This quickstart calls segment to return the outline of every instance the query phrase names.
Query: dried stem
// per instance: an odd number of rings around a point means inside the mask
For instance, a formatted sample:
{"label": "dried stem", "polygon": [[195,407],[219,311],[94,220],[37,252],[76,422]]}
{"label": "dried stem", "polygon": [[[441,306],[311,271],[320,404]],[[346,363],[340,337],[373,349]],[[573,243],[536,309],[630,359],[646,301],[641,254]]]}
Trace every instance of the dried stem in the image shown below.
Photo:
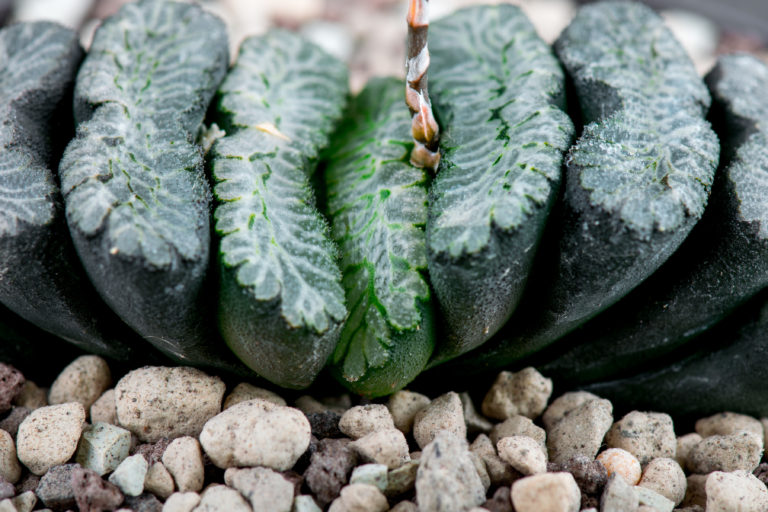
{"label": "dried stem", "polygon": [[407,19],[408,26],[406,102],[412,115],[412,134],[415,145],[411,154],[411,163],[416,166],[423,167],[435,172],[441,159],[438,146],[439,132],[439,127],[434,117],[427,89],[427,76],[430,60],[427,43],[429,22],[428,11],[428,0],[409,0],[409,7]]}

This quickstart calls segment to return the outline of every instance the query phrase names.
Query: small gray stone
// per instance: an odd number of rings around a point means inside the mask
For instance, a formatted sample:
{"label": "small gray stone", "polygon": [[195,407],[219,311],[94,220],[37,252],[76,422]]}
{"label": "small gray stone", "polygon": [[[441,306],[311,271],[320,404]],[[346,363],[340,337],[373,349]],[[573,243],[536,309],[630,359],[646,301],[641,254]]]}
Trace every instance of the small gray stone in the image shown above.
{"label": "small gray stone", "polygon": [[503,420],[515,415],[522,415],[532,419],[538,417],[545,409],[549,398],[552,392],[552,380],[544,377],[531,366],[516,373],[504,371],[500,373],[485,397],[482,404],[482,413],[488,417]]}
{"label": "small gray stone", "polygon": [[426,407],[418,412],[414,418],[413,435],[418,445],[422,449],[430,443],[439,431],[448,431],[460,438],[466,439],[467,429],[463,413],[463,406],[459,397],[455,392],[448,392],[435,399]]}
{"label": "small gray stone", "polygon": [[485,503],[485,490],[468,450],[466,440],[449,431],[439,431],[433,441],[424,448],[415,484],[420,510],[437,512],[467,509]]}
{"label": "small gray stone", "polygon": [[758,466],[762,457],[763,449],[763,444],[757,435],[750,432],[741,431],[734,434],[726,435],[715,435],[704,438],[691,449],[688,458],[688,469],[693,473],[705,474],[715,471],[730,472],[740,470],[751,472]]}
{"label": "small gray stone", "polygon": [[644,505],[650,507],[658,512],[672,512],[675,507],[675,503],[662,495],[650,489],[644,487],[636,486],[635,485],[634,490],[638,498],[639,505],[643,506]]}
{"label": "small gray stone", "polygon": [[643,467],[654,458],[664,457],[675,458],[677,442],[674,431],[673,422],[669,415],[660,413],[632,411],[614,424],[605,436],[605,441],[609,448],[621,448],[634,455]]}
{"label": "small gray stone", "polygon": [[164,437],[172,439],[185,435],[196,437],[200,435],[203,425],[211,418],[220,412],[225,386],[220,378],[212,377],[197,369],[186,367],[144,367],[128,373],[120,380],[115,388],[115,395],[118,423],[132,432],[143,442],[154,442]]}
{"label": "small gray stone", "polygon": [[463,412],[468,434],[474,434],[481,433],[488,434],[493,427],[492,423],[484,417],[477,413],[469,393],[465,392],[459,394],[460,399],[463,407]]}
{"label": "small gray stone", "polygon": [[311,496],[307,495],[300,495],[295,497],[293,504],[292,512],[322,512],[322,510],[317,504]]}
{"label": "small gray stone", "polygon": [[672,501],[675,506],[680,504],[685,496],[686,488],[686,477],[681,467],[675,460],[668,458],[657,458],[648,463],[643,471],[641,479],[638,485],[652,490]]}
{"label": "small gray stone", "polygon": [[65,463],[74,455],[83,427],[85,419],[85,411],[81,403],[70,403],[43,407],[35,410],[19,425],[17,440],[17,457],[33,474],[42,475],[52,467]]}
{"label": "small gray stone", "polygon": [[550,430],[558,422],[564,417],[587,401],[595,400],[601,398],[591,393],[584,391],[576,391],[574,392],[568,392],[560,396],[552,402],[542,415],[542,421],[546,430]]}
{"label": "small gray stone", "polygon": [[619,476],[618,473],[610,476],[601,496],[600,503],[600,508],[601,512],[622,512],[633,511],[637,509],[639,505],[639,499],[633,487],[626,483],[623,477]]}
{"label": "small gray stone", "polygon": [[206,423],[200,436],[200,442],[208,456],[215,465],[222,468],[245,466],[265,466],[280,471],[290,470],[309,446],[311,434],[311,427],[305,415],[297,409],[275,405],[274,403],[259,399],[239,403],[214,417]]}
{"label": "small gray stone", "polygon": [[710,474],[706,480],[706,512],[730,512],[734,511],[745,512],[765,512],[768,508],[768,491],[765,485],[750,473],[738,470],[730,473],[726,473],[717,471]]}
{"label": "small gray stone", "polygon": [[294,499],[294,485],[278,473],[270,469],[261,467],[244,469],[234,468],[227,469],[225,473],[225,483],[238,491],[249,501],[253,511],[261,510],[275,512],[291,512]]}
{"label": "small gray stone", "polygon": [[162,511],[165,512],[190,512],[195,509],[201,500],[200,495],[194,492],[187,492],[185,493],[178,492],[171,494],[165,502]]}
{"label": "small gray stone", "polygon": [[410,491],[414,488],[418,469],[420,462],[419,460],[412,460],[407,462],[400,467],[389,472],[387,476],[387,487],[385,490],[385,495],[390,498],[402,495]]}
{"label": "small gray stone", "polygon": [[358,439],[377,431],[395,428],[392,416],[386,406],[379,404],[368,404],[368,405],[352,407],[343,414],[339,422],[339,429],[346,435],[353,439]]}
{"label": "small gray stone", "polygon": [[414,419],[416,414],[430,403],[430,399],[426,396],[422,394],[405,390],[401,390],[394,393],[388,400],[387,407],[392,417],[395,427],[400,430],[405,434],[411,433]]}
{"label": "small gray stone", "polygon": [[100,357],[92,355],[85,355],[77,358],[61,371],[49,390],[48,402],[52,405],[76,402],[81,403],[87,412],[92,405],[111,384],[111,375],[108,364]]}
{"label": "small gray stone", "polygon": [[156,462],[150,466],[147,472],[144,483],[144,489],[149,492],[162,499],[166,499],[174,492],[175,484],[172,476],[162,462]]}
{"label": "small gray stone", "polygon": [[581,493],[571,473],[560,473],[546,473],[529,476],[518,480],[512,485],[511,498],[516,512],[539,512],[543,511],[554,512],[579,512],[581,500]]}
{"label": "small gray stone", "polygon": [[340,495],[331,505],[327,512],[384,512],[388,510],[389,506],[386,498],[376,486],[365,484],[350,484],[342,489]]}
{"label": "small gray stone", "polygon": [[312,454],[310,464],[304,475],[306,484],[316,496],[320,504],[324,507],[338,497],[341,489],[348,482],[348,478],[358,459],[357,453],[351,447],[351,441],[347,439],[322,439],[319,444],[317,451]]}
{"label": "small gray stone", "polygon": [[334,411],[328,410],[317,413],[305,413],[306,416],[310,424],[312,435],[320,439],[331,437],[334,438],[342,437],[343,434],[339,428],[339,423],[342,415]]}
{"label": "small gray stone", "polygon": [[35,492],[45,506],[57,510],[63,510],[72,509],[76,506],[74,490],[72,486],[72,473],[75,468],[80,467],[78,464],[65,464],[53,467],[41,478]]}
{"label": "small gray stone", "polygon": [[703,439],[698,433],[690,433],[685,435],[684,435],[677,438],[677,445],[675,459],[682,468],[687,468],[687,460],[691,449]]}
{"label": "small gray stone", "polygon": [[0,478],[11,483],[16,483],[21,476],[21,467],[17,458],[15,443],[11,435],[4,430],[0,430]]}
{"label": "small gray stone", "polygon": [[239,403],[257,398],[265,400],[281,406],[287,406],[286,401],[276,393],[253,385],[245,382],[237,384],[225,399],[222,410],[225,410]]}
{"label": "small gray stone", "polygon": [[532,438],[527,436],[509,436],[501,439],[497,445],[498,454],[501,459],[526,476],[547,472],[547,457],[540,444]]}
{"label": "small gray stone", "polygon": [[128,430],[106,423],[97,422],[84,428],[79,444],[76,456],[76,460],[82,467],[90,469],[102,476],[114,470],[129,454],[131,443],[131,434]]}
{"label": "small gray stone", "polygon": [[703,438],[715,435],[727,435],[735,433],[739,431],[746,431],[755,433],[764,443],[764,432],[762,423],[755,418],[746,415],[729,412],[723,412],[709,417],[700,419],[696,422],[695,427],[696,432]]}
{"label": "small gray stone", "polygon": [[201,496],[200,502],[194,510],[194,512],[252,512],[251,508],[240,493],[224,485],[216,484],[208,486]]}
{"label": "small gray stone", "polygon": [[47,390],[43,388],[38,387],[34,381],[26,380],[19,395],[17,395],[13,401],[14,405],[32,410],[49,405],[47,398]]}
{"label": "small gray stone", "polygon": [[517,415],[509,418],[498,424],[494,425],[489,435],[490,439],[494,446],[498,444],[499,440],[505,437],[514,436],[527,436],[537,441],[546,453],[546,433],[544,429],[534,424],[532,420],[524,416]]}
{"label": "small gray stone", "polygon": [[376,431],[356,440],[351,444],[352,448],[356,451],[362,460],[379,464],[384,464],[390,469],[396,469],[402,465],[410,459],[408,444],[403,433],[395,428]]}
{"label": "small gray stone", "polygon": [[365,464],[355,468],[351,474],[349,484],[362,483],[373,485],[383,492],[388,488],[388,467],[383,464]]}
{"label": "small gray stone", "polygon": [[603,438],[613,423],[612,410],[612,405],[608,400],[598,399],[585,402],[555,424],[547,434],[547,444],[550,461],[561,464],[576,455],[583,455],[594,458],[603,442]]}
{"label": "small gray stone", "polygon": [[489,438],[483,434],[479,434],[470,447],[470,451],[479,455],[486,465],[486,470],[493,486],[509,486],[515,478],[522,476],[507,463],[502,460],[498,455],[496,449]]}
{"label": "small gray stone", "polygon": [[182,492],[192,491],[198,492],[202,489],[204,481],[204,469],[202,456],[199,443],[195,438],[186,436],[175,439],[166,449],[161,460],[169,473],[173,476],[177,489]]}
{"label": "small gray stone", "polygon": [[124,459],[107,480],[117,486],[125,495],[132,496],[137,496],[141,495],[144,489],[144,483],[148,469],[148,463],[141,454],[137,454]]}
{"label": "small gray stone", "polygon": [[90,417],[92,422],[101,422],[116,425],[117,423],[117,417],[115,397],[115,389],[108,389],[91,405],[90,412]]}

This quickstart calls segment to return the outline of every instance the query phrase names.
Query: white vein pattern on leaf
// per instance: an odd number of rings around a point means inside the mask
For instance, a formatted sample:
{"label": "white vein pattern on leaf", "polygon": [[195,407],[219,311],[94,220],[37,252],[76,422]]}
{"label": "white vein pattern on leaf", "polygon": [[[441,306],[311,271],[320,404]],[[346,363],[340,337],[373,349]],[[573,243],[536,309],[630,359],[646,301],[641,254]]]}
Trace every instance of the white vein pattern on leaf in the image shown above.
{"label": "white vein pattern on leaf", "polygon": [[515,7],[503,6],[496,8],[467,9],[433,25],[431,31],[432,66],[430,72],[431,86],[445,125],[442,145],[446,148],[443,165],[433,185],[433,195],[430,245],[432,250],[457,256],[482,250],[490,240],[492,224],[506,230],[515,230],[539,207],[546,202],[552,191],[552,182],[559,180],[563,152],[567,149],[573,129],[570,119],[553,104],[564,84],[563,74],[549,48],[537,35],[525,16]]}
{"label": "white vein pattern on leaf", "polygon": [[768,131],[768,103],[765,93],[768,88],[768,67],[753,56],[744,54],[726,55],[719,58],[718,64],[722,69],[720,79],[715,87],[722,101],[726,102],[735,115],[748,119],[756,121],[759,130]]}
{"label": "white vein pattern on leaf", "polygon": [[758,223],[758,236],[763,240],[768,239],[768,208],[766,208],[766,199],[768,195],[768,134],[762,130],[752,134],[749,138],[738,150],[728,171],[739,202],[739,214],[744,221]]}
{"label": "white vein pattern on leaf", "polygon": [[[78,136],[67,149],[59,168],[70,220],[86,235],[92,236],[106,228],[113,253],[142,257],[159,269],[174,265],[178,256],[187,260],[208,259],[208,207],[210,192],[204,176],[201,150],[191,141],[217,83],[226,71],[226,34],[222,23],[194,6],[170,2],[145,1],[127,6],[100,29],[78,78],[75,94],[96,108],[91,119],[78,127]],[[199,37],[203,29],[210,37]]]}
{"label": "white vein pattern on leaf", "polygon": [[421,321],[417,300],[429,300],[429,289],[420,271],[427,267],[425,236],[422,227],[426,221],[426,197],[424,172],[409,165],[407,161],[410,121],[406,109],[402,108],[402,84],[396,81],[379,81],[368,87],[356,101],[356,109],[345,126],[341,141],[327,168],[328,201],[334,239],[339,242],[342,253],[342,268],[350,315],[343,329],[333,359],[337,363],[343,359],[343,374],[351,381],[359,379],[368,368],[380,367],[388,361],[392,337],[399,332],[418,329]]}
{"label": "white vein pattern on leaf", "polygon": [[[346,72],[343,65],[288,32],[274,31],[262,38],[251,38],[243,44],[238,62],[221,87],[220,108],[231,115],[237,131],[218,141],[214,147],[213,175],[216,181],[214,194],[221,203],[215,211],[216,229],[222,236],[220,252],[224,264],[237,269],[237,281],[249,288],[257,300],[267,301],[279,297],[282,315],[292,327],[308,326],[322,334],[346,316],[340,272],[336,263],[336,250],[328,235],[328,227],[314,206],[314,197],[308,180],[320,149],[326,145],[333,122],[340,116],[346,92]],[[255,128],[266,123],[275,127],[283,137]]]}

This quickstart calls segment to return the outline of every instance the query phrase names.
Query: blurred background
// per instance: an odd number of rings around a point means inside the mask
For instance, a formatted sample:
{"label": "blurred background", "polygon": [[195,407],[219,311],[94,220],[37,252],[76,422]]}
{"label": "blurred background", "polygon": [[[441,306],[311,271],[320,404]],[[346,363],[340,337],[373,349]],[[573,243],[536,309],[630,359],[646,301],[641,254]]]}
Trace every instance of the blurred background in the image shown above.
{"label": "blurred background", "polygon": [[[353,90],[359,90],[370,76],[387,75],[404,76],[404,37],[407,0],[202,0],[201,4],[224,19],[228,23],[233,55],[244,36],[261,33],[274,25],[300,31],[307,37],[349,63]],[[768,0],[644,0],[660,12],[693,59],[702,75],[710,68],[718,54],[737,50],[750,52],[768,60]],[[100,20],[114,13],[129,0],[0,0],[0,24],[21,20],[54,20],[79,30],[83,44],[87,47]],[[521,5],[543,38],[551,43],[569,22],[581,0],[431,0],[430,8],[432,20],[468,5],[506,2]]]}

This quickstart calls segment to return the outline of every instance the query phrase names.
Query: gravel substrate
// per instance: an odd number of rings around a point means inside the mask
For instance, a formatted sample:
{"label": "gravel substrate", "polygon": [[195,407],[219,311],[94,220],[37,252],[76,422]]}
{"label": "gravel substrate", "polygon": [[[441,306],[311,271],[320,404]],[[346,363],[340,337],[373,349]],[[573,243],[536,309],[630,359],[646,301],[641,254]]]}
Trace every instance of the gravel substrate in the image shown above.
{"label": "gravel substrate", "polygon": [[728,412],[698,420],[693,433],[676,432],[668,414],[634,411],[615,419],[611,402],[586,392],[571,392],[552,399],[552,382],[534,369],[500,373],[480,404],[474,404],[467,393],[449,392],[433,398],[411,391],[398,391],[385,402],[353,405],[354,397],[298,397],[291,408],[280,394],[242,382],[228,389],[223,380],[196,369],[181,367],[143,367],[127,373],[113,385],[109,365],[97,356],[81,356],[67,366],[48,389],[42,389],[12,366],[0,363],[0,512],[41,510],[210,512],[219,511],[330,512],[437,511],[541,512],[768,511],[768,463],[762,462],[767,418],[759,419]]}

